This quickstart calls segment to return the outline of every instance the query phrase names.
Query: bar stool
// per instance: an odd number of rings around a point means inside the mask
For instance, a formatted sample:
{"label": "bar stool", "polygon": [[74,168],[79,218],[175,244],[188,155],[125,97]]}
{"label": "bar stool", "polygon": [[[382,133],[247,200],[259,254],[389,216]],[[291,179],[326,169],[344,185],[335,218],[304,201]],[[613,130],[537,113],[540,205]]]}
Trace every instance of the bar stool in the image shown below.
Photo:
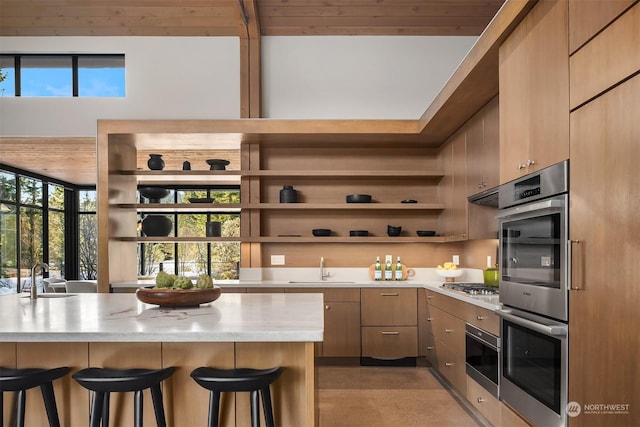
{"label": "bar stool", "polygon": [[271,399],[270,386],[283,372],[283,367],[276,367],[262,370],[245,368],[224,370],[208,367],[199,367],[191,372],[191,377],[201,386],[210,391],[208,427],[218,427],[219,418],[220,392],[250,392],[251,416],[251,427],[260,427],[258,392],[261,394],[267,427],[275,427]]}
{"label": "bar stool", "polygon": [[16,369],[0,367],[0,423],[2,423],[4,414],[3,405],[3,395],[5,391],[13,392],[17,392],[17,403],[16,426],[23,427],[25,419],[26,395],[26,390],[40,386],[50,427],[60,427],[60,425],[52,382],[64,376],[70,371],[70,367],[62,367],[51,369],[28,368],[24,369]]}
{"label": "bar stool", "polygon": [[122,370],[90,367],[76,372],[72,376],[81,386],[94,392],[91,409],[90,420],[90,427],[99,427],[102,419],[102,427],[109,427],[109,401],[111,392],[134,392],[134,427],[143,427],[143,390],[150,388],[153,402],[156,421],[158,427],[166,427],[166,421],[160,383],[172,375],[175,370],[175,366],[157,370],[147,369],[132,369]]}

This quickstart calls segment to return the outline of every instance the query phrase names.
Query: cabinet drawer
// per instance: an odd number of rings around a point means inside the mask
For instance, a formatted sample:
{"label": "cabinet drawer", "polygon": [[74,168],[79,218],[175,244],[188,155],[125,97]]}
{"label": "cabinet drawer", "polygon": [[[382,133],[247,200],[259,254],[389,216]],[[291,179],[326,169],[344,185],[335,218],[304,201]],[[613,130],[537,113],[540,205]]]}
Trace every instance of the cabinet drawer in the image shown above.
{"label": "cabinet drawer", "polygon": [[365,327],[361,328],[362,342],[362,357],[368,357],[390,358],[411,357],[417,357],[417,327],[399,327],[391,326],[389,327]]}
{"label": "cabinet drawer", "polygon": [[464,353],[461,353],[436,340],[437,352],[438,371],[446,378],[457,391],[463,395],[465,395],[467,386],[466,382],[465,357]]}
{"label": "cabinet drawer", "polygon": [[362,289],[361,295],[362,301],[361,300],[362,326],[387,326],[391,325],[406,326],[417,326],[417,289],[380,288],[382,289]]}
{"label": "cabinet drawer", "polygon": [[466,322],[471,324],[494,335],[499,336],[500,334],[500,324],[499,317],[493,312],[484,308],[469,304],[467,305]]}
{"label": "cabinet drawer", "polygon": [[466,325],[464,321],[441,310],[434,307],[431,308],[431,313],[434,335],[437,343],[441,342],[446,345],[452,350],[464,355],[465,351],[465,327]]}
{"label": "cabinet drawer", "polygon": [[437,351],[436,346],[436,342],[434,336],[430,334],[426,334],[424,341],[425,350],[425,356],[433,368],[437,368],[438,364]]}
{"label": "cabinet drawer", "polygon": [[469,376],[467,376],[467,391],[466,396],[468,401],[494,426],[501,426],[500,406],[500,402],[490,393]]}
{"label": "cabinet drawer", "polygon": [[462,319],[466,318],[466,303],[462,301],[458,300],[436,292],[427,290],[427,303],[431,306],[437,307]]}

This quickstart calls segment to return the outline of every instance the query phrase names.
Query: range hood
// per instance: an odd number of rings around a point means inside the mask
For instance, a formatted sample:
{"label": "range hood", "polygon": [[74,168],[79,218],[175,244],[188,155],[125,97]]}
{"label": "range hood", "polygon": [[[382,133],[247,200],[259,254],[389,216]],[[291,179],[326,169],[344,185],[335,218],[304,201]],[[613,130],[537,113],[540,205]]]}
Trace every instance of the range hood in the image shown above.
{"label": "range hood", "polygon": [[498,199],[499,187],[494,187],[489,189],[473,195],[468,197],[468,201],[472,203],[498,208]]}

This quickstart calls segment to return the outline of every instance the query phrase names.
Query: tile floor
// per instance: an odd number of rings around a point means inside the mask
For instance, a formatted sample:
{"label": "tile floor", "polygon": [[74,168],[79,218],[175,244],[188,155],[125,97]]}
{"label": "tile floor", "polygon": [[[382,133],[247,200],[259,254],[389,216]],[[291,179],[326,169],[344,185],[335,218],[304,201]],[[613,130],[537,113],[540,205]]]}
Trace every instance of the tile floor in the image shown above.
{"label": "tile floor", "polygon": [[349,366],[318,366],[319,427],[436,427],[477,427],[482,425],[478,420],[470,415],[433,375],[430,369],[423,367],[371,367]]}

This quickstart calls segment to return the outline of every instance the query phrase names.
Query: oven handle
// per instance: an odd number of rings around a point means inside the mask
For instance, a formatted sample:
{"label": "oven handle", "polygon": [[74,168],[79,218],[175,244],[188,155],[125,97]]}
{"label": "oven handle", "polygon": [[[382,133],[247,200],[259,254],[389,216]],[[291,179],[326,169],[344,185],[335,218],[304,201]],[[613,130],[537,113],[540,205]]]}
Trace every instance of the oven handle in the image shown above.
{"label": "oven handle", "polygon": [[556,210],[565,208],[566,204],[563,199],[553,198],[552,199],[539,201],[502,209],[496,214],[496,218],[498,219],[536,211],[540,211],[540,213],[549,210]]}
{"label": "oven handle", "polygon": [[541,324],[512,314],[510,310],[496,309],[495,313],[502,318],[548,336],[567,336],[567,327],[563,325],[558,325],[550,326]]}

